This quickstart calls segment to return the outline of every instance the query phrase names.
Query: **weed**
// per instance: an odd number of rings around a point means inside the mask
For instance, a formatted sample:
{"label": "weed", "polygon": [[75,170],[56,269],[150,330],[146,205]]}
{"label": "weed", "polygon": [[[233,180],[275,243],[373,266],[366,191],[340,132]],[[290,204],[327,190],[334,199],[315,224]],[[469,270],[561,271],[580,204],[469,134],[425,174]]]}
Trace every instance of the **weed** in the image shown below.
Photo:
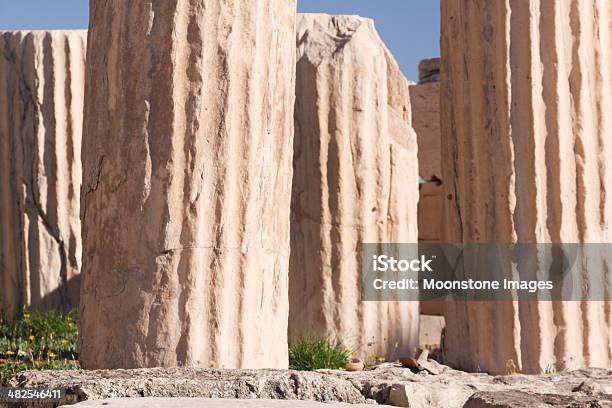
{"label": "weed", "polygon": [[557,373],[557,370],[556,363],[552,363],[547,365],[543,373],[543,374],[547,375],[551,375]]}
{"label": "weed", "polygon": [[55,369],[78,369],[77,356],[77,344],[78,332],[76,315],[72,313],[64,314],[52,311],[48,312],[32,312],[24,311],[20,319],[10,322],[4,319],[0,319],[0,381],[19,371],[30,370]]}
{"label": "weed", "polygon": [[344,367],[351,357],[351,351],[346,348],[342,343],[326,338],[319,338],[301,337],[289,344],[289,369],[309,371],[320,369],[339,369]]}

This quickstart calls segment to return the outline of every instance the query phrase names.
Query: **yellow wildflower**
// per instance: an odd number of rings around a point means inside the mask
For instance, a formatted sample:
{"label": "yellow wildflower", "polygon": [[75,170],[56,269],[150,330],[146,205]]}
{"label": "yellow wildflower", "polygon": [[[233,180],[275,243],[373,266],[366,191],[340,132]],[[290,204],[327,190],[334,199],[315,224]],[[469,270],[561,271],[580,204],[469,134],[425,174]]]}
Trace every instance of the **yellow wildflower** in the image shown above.
{"label": "yellow wildflower", "polygon": [[51,358],[56,358],[57,356],[58,355],[52,352],[51,352],[47,355]]}
{"label": "yellow wildflower", "polygon": [[30,341],[34,341],[35,340],[35,336],[31,335],[30,334],[29,339]]}
{"label": "yellow wildflower", "polygon": [[16,354],[12,351],[10,349],[8,352],[7,350],[5,354],[8,355],[12,355]]}

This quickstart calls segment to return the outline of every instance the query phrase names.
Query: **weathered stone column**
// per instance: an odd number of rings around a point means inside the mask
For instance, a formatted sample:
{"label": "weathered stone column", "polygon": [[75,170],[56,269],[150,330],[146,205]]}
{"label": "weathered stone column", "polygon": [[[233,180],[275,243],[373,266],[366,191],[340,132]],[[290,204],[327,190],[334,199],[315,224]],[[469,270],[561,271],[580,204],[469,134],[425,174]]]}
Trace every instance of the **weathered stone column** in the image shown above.
{"label": "weathered stone column", "polygon": [[417,242],[418,173],[416,136],[412,128],[408,83],[374,29],[373,21],[355,16],[335,16],[308,14],[298,16],[297,44],[298,48],[296,97],[296,139],[294,147],[294,176],[292,198],[289,337],[306,335],[333,336],[358,352],[391,358],[412,354],[418,338],[418,302],[364,302],[360,301],[361,265],[359,250],[361,243],[394,242]]}
{"label": "weathered stone column", "polygon": [[[442,136],[444,176],[444,184],[451,214],[462,221],[457,225],[448,223],[447,240],[455,242],[539,243],[611,242],[609,228],[612,215],[612,115],[612,3],[608,1],[550,0],[442,0]],[[610,366],[612,359],[612,310],[610,302],[493,302],[458,304],[448,310],[446,338],[450,362],[464,368],[500,373],[515,369],[530,373],[553,369],[571,369],[587,366]],[[604,273],[602,268],[591,273]]]}
{"label": "weathered stone column", "polygon": [[80,158],[84,84],[86,31],[20,31],[16,32],[0,32],[0,311],[10,317],[14,317],[25,307],[68,310],[78,305],[81,258],[81,229],[79,215],[81,175],[81,162]]}
{"label": "weathered stone column", "polygon": [[84,170],[82,211],[84,256],[82,292],[80,358],[85,368],[175,366],[281,368],[288,365],[287,344],[289,229],[295,62],[294,38],[296,5],[294,0],[152,0],[134,1],[92,1],[88,53],[83,160]]}

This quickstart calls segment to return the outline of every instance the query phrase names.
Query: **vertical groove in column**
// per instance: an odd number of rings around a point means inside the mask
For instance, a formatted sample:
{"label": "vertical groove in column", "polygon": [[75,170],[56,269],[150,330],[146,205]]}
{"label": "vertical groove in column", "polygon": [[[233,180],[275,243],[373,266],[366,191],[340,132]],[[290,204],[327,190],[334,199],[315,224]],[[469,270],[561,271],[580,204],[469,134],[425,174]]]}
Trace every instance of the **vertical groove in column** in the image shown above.
{"label": "vertical groove in column", "polygon": [[80,142],[81,136],[85,31],[0,32],[0,70],[2,74],[0,122],[2,177],[0,181],[0,212],[3,225],[8,226],[0,232],[0,272],[4,290],[0,299],[0,308],[11,318],[25,307],[68,310],[79,305],[79,276],[81,265],[81,232],[79,216],[79,198],[81,178]]}
{"label": "vertical groove in column", "polygon": [[[601,76],[602,86],[600,90],[600,95],[601,101],[599,114],[601,118],[601,138],[605,144],[605,149],[611,149],[610,144],[612,140],[612,118],[609,114],[612,109],[612,76],[606,73],[612,72],[612,3],[603,0],[597,2],[600,21],[599,29],[601,68]],[[605,192],[604,196],[606,202],[604,214],[605,219],[603,227],[606,233],[602,238],[602,242],[610,242],[612,238],[610,231],[612,222],[612,203],[610,199],[612,195],[612,165],[604,156],[605,169],[605,173],[602,177],[605,184]],[[603,305],[603,312],[602,323],[608,327],[612,327],[612,301]],[[612,361],[612,332],[608,330],[603,343],[607,346],[605,351],[609,357],[609,361]],[[607,296],[612,297],[612,281],[603,282]],[[603,270],[609,273],[610,264],[604,261]]]}

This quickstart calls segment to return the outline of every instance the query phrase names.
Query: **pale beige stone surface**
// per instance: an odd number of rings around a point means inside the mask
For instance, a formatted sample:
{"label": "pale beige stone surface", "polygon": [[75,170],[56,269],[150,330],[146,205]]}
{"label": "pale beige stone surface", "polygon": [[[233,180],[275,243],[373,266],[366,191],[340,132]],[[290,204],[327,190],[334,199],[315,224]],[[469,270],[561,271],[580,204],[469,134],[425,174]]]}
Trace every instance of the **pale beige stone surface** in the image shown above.
{"label": "pale beige stone surface", "polygon": [[[440,86],[436,72],[439,72],[439,59],[429,59],[421,62],[419,68],[420,84],[410,86],[410,92],[412,112],[412,123],[417,135],[418,149],[419,173],[422,179],[430,180],[434,177],[442,179],[440,121]],[[440,242],[444,219],[444,191],[441,185],[427,184],[422,186],[419,191],[420,195],[418,210],[418,224],[419,242],[432,243]]]}
{"label": "pale beige stone surface", "polygon": [[[608,1],[544,0],[497,2],[485,0],[442,0],[442,138],[444,178],[445,193],[451,196],[450,214],[462,222],[449,225],[448,239],[457,242],[611,242],[610,223],[612,216],[612,166],[612,3]],[[446,338],[449,361],[460,368],[498,373],[516,370],[532,373],[553,369],[559,370],[590,366],[609,367],[612,363],[612,307],[610,302],[565,302],[507,303],[455,304],[447,316]],[[580,279],[610,291],[610,283],[597,280],[606,273],[606,264],[589,266]]]}
{"label": "pale beige stone surface", "polygon": [[444,329],[445,327],[445,320],[444,316],[421,314],[419,321],[420,322],[419,329],[419,348],[431,350],[440,349],[442,345]]}
{"label": "pale beige stone surface", "polygon": [[[363,404],[327,403],[312,401],[279,400],[265,399],[249,399],[245,400],[233,399],[182,398],[162,398],[151,397],[147,398],[113,398],[104,400],[90,401],[86,401],[73,405],[66,405],[63,407],[73,406],[81,408],[92,407],[127,408],[223,408],[229,407],[240,408],[340,408],[364,408],[382,405]],[[382,407],[391,407],[386,405]]]}
{"label": "pale beige stone surface", "polygon": [[[419,66],[419,83],[410,87],[413,126],[417,134],[419,170],[420,177],[426,180],[442,179],[440,120],[440,85],[439,80],[440,58],[422,60]],[[446,206],[443,185],[431,184],[421,185],[419,189],[418,220],[419,243],[441,243],[444,223],[451,221],[446,218],[445,204]],[[421,313],[436,315],[444,314],[444,304],[440,302],[421,302]]]}
{"label": "pale beige stone surface", "polygon": [[69,309],[78,305],[81,261],[81,228],[79,216],[81,175],[80,151],[81,147],[86,31],[18,31],[14,32],[0,32],[0,312],[12,318],[25,307],[41,309]]}
{"label": "pale beige stone surface", "polygon": [[[612,401],[612,369],[590,369],[543,375],[511,375],[493,376],[482,373],[465,373],[438,364],[441,373],[433,376],[424,371],[419,373],[386,362],[373,369],[359,372],[320,370],[313,372],[286,370],[233,370],[186,368],[161,368],[126,370],[92,370],[30,371],[15,374],[7,380],[6,386],[29,388],[62,388],[67,393],[60,403],[65,405],[86,401],[104,401],[110,398],[132,399],[131,404],[138,404],[142,401],[151,401],[151,397],[166,398],[228,399],[227,404],[231,404],[233,398],[250,400],[256,398],[282,400],[299,405],[298,399],[329,403],[343,402],[357,405],[376,401],[380,404],[418,408],[462,408],[468,400],[475,402],[483,399],[493,403],[502,395],[516,396],[516,407],[526,408],[523,402],[547,400],[565,402],[560,407],[608,407]],[[585,401],[598,401],[602,405],[580,404]]]}
{"label": "pale beige stone surface", "polygon": [[84,256],[81,313],[80,359],[84,368],[172,366],[229,367],[287,367],[288,361],[287,341],[289,233],[295,63],[295,22],[296,4],[294,0],[225,1],[211,0],[131,0],[91,1],[84,132],[82,210]]}
{"label": "pale beige stone surface", "polygon": [[391,358],[411,354],[418,340],[418,302],[360,302],[361,265],[359,248],[361,243],[394,242],[417,242],[417,229],[418,177],[416,136],[412,128],[408,83],[374,29],[373,21],[356,16],[332,16],[320,14],[298,15],[297,45],[298,50],[295,123],[294,174],[292,201],[289,335],[293,338],[304,335],[329,336],[337,338],[364,357],[371,354]]}

